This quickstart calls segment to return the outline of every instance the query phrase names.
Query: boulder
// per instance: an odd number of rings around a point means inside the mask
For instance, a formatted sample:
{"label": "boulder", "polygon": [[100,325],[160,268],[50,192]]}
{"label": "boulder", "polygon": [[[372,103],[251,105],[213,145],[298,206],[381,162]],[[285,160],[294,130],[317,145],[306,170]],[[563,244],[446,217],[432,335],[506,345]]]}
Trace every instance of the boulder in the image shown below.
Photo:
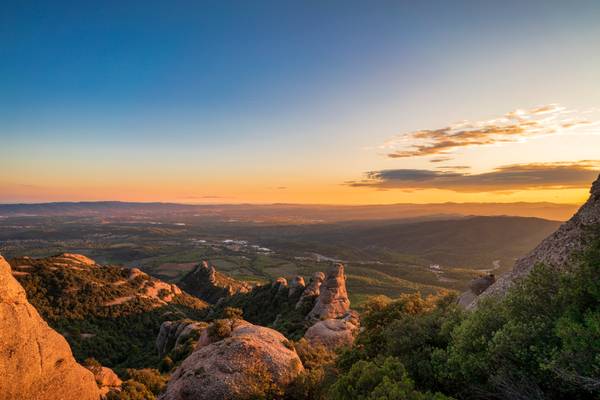
{"label": "boulder", "polygon": [[350,310],[350,303],[346,288],[346,278],[344,272],[344,266],[341,264],[336,264],[328,271],[325,281],[319,286],[319,295],[312,309],[306,319],[322,320],[339,318],[345,315]]}
{"label": "boulder", "polygon": [[9,264],[0,255],[0,400],[90,400],[100,398],[100,393],[93,374],[74,360],[69,345],[63,337],[48,326],[35,309],[27,300],[23,287],[13,278]]}
{"label": "boulder", "polygon": [[489,274],[487,275],[481,276],[477,278],[472,280],[469,285],[470,291],[477,295],[481,294],[484,291],[495,282],[495,274]]}
{"label": "boulder", "polygon": [[122,381],[112,369],[105,367],[100,367],[94,374],[95,379],[98,386],[99,386],[101,395],[104,396],[111,391],[119,391],[122,383]]}
{"label": "boulder", "polygon": [[186,358],[173,374],[161,400],[227,400],[251,398],[267,391],[281,391],[299,375],[304,369],[295,350],[285,337],[275,330],[251,324],[242,320],[228,320],[232,329],[229,336],[198,348]]}
{"label": "boulder", "polygon": [[328,319],[317,322],[306,331],[304,337],[312,346],[321,345],[332,351],[339,348],[352,345],[359,331],[360,324],[358,315],[355,311],[351,311],[341,319]]}

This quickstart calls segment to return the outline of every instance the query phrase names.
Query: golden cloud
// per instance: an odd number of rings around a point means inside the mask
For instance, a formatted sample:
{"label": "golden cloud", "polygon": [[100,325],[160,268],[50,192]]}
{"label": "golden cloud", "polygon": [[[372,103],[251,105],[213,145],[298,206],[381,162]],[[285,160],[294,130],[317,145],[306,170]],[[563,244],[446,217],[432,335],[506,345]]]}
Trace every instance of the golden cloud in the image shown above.
{"label": "golden cloud", "polygon": [[441,162],[450,160],[449,154],[460,148],[521,141],[534,137],[553,134],[597,123],[581,117],[579,112],[575,110],[570,110],[556,104],[549,104],[526,110],[518,109],[507,113],[501,117],[482,121],[464,121],[441,128],[432,130],[421,130],[395,136],[384,143],[381,147],[388,150],[387,156],[391,158],[403,158],[423,156],[439,156],[430,160],[432,162]]}

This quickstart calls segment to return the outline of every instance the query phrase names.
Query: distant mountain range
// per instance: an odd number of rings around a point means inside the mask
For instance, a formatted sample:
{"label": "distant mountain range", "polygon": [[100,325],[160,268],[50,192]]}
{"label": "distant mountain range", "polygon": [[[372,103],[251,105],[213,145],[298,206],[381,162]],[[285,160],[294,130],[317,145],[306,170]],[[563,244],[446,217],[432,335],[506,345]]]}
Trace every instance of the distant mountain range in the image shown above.
{"label": "distant mountain range", "polygon": [[530,203],[525,202],[513,203],[444,203],[422,204],[364,205],[353,206],[343,205],[322,205],[276,204],[263,205],[249,204],[223,204],[197,205],[170,203],[144,203],[109,201],[99,202],[65,202],[30,204],[0,204],[0,217],[36,215],[41,216],[102,216],[107,217],[125,215],[191,215],[203,217],[224,218],[246,221],[305,223],[318,222],[329,222],[358,220],[413,218],[431,215],[483,215],[492,216],[501,215],[535,217],[563,221],[569,218],[577,209],[578,205],[542,202]]}

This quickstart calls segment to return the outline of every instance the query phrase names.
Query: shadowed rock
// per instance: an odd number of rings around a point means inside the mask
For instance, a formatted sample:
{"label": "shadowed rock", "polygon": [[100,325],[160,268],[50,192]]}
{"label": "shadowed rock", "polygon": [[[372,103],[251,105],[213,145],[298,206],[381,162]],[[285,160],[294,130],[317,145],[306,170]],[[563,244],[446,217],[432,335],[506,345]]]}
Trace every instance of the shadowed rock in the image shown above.
{"label": "shadowed rock", "polygon": [[305,304],[314,302],[318,297],[320,293],[320,287],[325,279],[325,275],[321,272],[316,272],[311,279],[309,284],[304,290],[300,298],[296,304],[295,308],[298,309],[302,308]]}
{"label": "shadowed rock", "polygon": [[167,321],[162,323],[156,341],[156,346],[159,356],[163,357],[176,348],[184,344],[191,336],[199,337],[209,324],[203,322],[199,322],[188,320],[180,320],[178,321]]}
{"label": "shadowed rock", "polygon": [[305,289],[305,282],[303,277],[301,276],[297,276],[291,280],[289,284],[289,294],[288,292],[289,297],[293,297],[296,293],[301,292]]}

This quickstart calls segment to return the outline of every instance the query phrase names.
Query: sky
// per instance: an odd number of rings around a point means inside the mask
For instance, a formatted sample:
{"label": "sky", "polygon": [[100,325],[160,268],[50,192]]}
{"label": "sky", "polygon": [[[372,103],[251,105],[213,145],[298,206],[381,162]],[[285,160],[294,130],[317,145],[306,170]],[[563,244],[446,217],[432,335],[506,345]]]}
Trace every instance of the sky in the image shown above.
{"label": "sky", "polygon": [[0,203],[90,200],[167,201],[190,203],[307,203],[352,204],[545,201],[563,203],[582,203],[600,168],[600,4],[596,1],[321,1],[202,1],[4,2],[0,8]]}

